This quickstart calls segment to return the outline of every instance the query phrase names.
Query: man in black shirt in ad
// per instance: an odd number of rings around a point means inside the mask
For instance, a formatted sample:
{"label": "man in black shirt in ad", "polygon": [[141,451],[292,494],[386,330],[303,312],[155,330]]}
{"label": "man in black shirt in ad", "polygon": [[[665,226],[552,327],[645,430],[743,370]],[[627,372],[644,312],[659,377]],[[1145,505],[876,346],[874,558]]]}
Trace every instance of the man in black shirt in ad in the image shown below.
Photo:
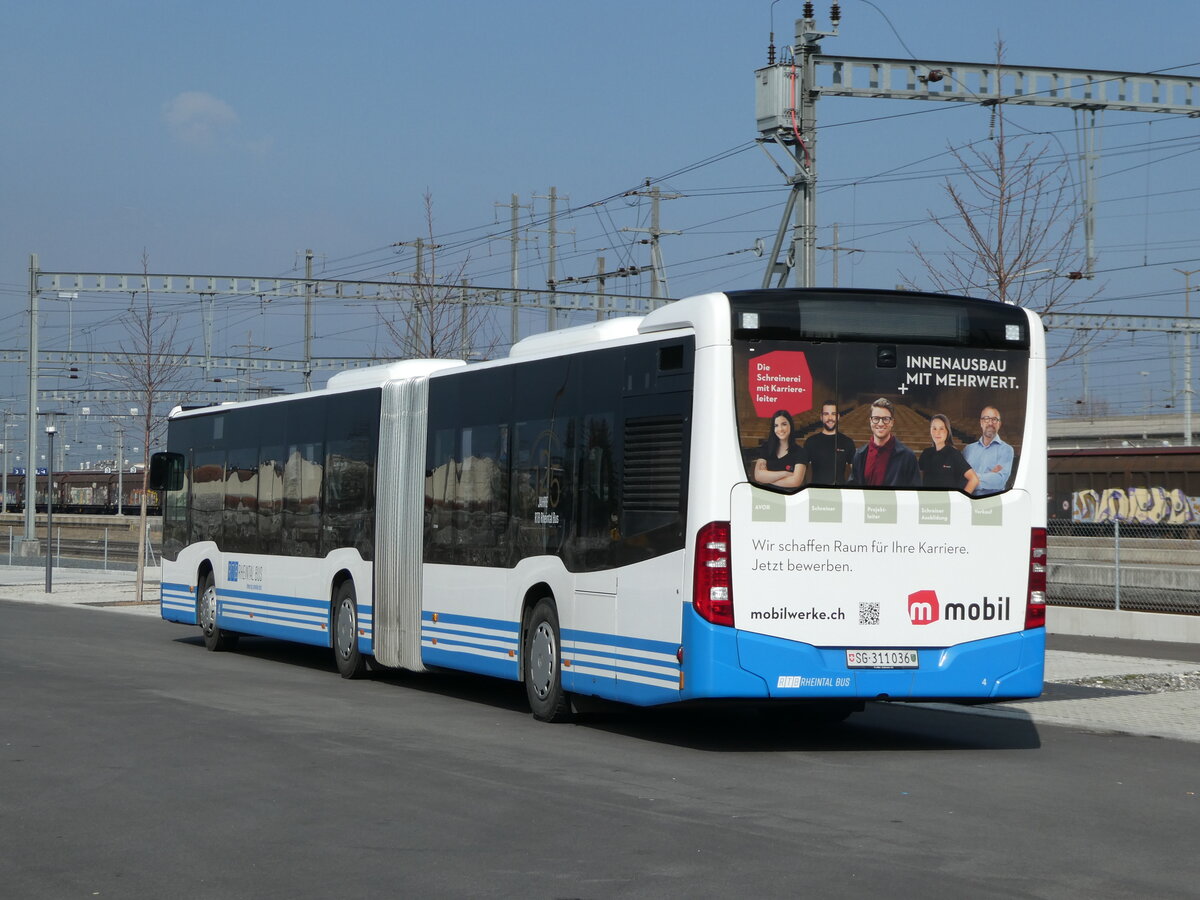
{"label": "man in black shirt in ad", "polygon": [[811,435],[806,441],[804,447],[809,457],[810,483],[814,485],[841,485],[846,483],[847,468],[856,450],[852,439],[838,431],[839,413],[836,403],[824,402],[821,408],[822,431]]}

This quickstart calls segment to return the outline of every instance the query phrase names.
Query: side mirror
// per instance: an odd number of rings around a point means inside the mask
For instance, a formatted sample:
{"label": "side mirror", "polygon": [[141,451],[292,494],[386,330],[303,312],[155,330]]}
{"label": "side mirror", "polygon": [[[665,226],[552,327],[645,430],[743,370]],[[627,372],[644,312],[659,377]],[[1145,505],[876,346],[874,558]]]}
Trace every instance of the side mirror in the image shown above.
{"label": "side mirror", "polygon": [[152,455],[150,462],[149,477],[149,489],[163,491],[177,491],[183,489],[184,479],[184,456],[178,453],[164,452],[159,452]]}

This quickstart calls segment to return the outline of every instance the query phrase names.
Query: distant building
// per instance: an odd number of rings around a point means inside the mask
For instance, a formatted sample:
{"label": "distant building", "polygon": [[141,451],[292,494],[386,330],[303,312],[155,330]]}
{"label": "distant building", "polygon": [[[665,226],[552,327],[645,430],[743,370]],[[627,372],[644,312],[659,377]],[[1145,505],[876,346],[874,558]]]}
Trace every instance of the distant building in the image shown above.
{"label": "distant building", "polygon": [[1195,435],[1200,424],[1200,409],[1193,418],[1193,439],[1189,443],[1184,436],[1184,416],[1179,413],[1164,414],[1053,418],[1048,420],[1048,444],[1050,449],[1065,449],[1119,447],[1147,447],[1181,446],[1200,443]]}

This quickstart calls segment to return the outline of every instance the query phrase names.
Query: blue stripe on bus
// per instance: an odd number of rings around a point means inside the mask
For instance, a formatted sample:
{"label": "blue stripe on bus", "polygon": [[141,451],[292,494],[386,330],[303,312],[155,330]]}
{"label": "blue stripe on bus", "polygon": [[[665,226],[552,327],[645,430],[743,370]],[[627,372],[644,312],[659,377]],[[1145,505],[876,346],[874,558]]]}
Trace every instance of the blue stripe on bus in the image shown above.
{"label": "blue stripe on bus", "polygon": [[628,656],[598,651],[563,650],[563,655],[574,665],[582,665],[644,675],[648,677],[665,678],[677,681],[680,667],[674,659],[667,661]]}
{"label": "blue stripe on bus", "polygon": [[678,642],[667,642],[649,639],[621,636],[603,633],[571,629],[563,629],[562,634],[562,640],[569,641],[591,643],[596,643],[628,649],[642,650],[669,655],[674,660],[679,646]]}
{"label": "blue stripe on bus", "polygon": [[640,664],[640,668],[630,667],[629,671],[638,671],[650,675],[660,675],[678,678],[679,664],[673,659],[669,662],[597,651],[563,650],[564,656],[570,658],[578,664],[585,661],[589,665],[606,666],[614,668],[620,663]]}
{"label": "blue stripe on bus", "polygon": [[236,632],[266,637],[283,639],[315,646],[331,646],[328,601],[316,598],[248,591],[217,587],[217,619],[222,628]]}
{"label": "blue stripe on bus", "polygon": [[491,639],[509,644],[516,644],[519,636],[514,632],[504,632],[497,634],[500,629],[460,625],[456,627],[451,623],[445,623],[440,621],[436,623],[428,622],[422,624],[422,633],[453,634],[465,634],[488,637]]}
{"label": "blue stripe on bus", "polygon": [[421,643],[422,663],[431,666],[438,666],[504,678],[510,680],[519,680],[520,675],[517,654],[519,639],[519,626],[516,622],[474,616],[425,610],[422,614]]}
{"label": "blue stripe on bus", "polygon": [[[596,645],[588,648],[564,648],[564,687],[597,690],[603,696],[640,705],[651,705],[679,699],[677,643],[619,636],[580,630],[565,630],[560,637]],[[426,665],[439,666],[518,680],[520,673],[518,658],[520,627],[516,622],[458,614],[424,611],[422,629],[422,660]],[[662,657],[638,656],[621,650],[644,650]],[[658,684],[643,684],[633,678],[644,679]]]}
{"label": "blue stripe on bus", "polygon": [[[667,702],[679,699],[678,643],[578,630],[564,630],[563,637],[576,643],[573,648],[564,648],[564,656],[578,672],[579,687],[592,689],[602,696],[642,705]],[[635,655],[621,650],[643,650],[652,655]],[[636,677],[658,683],[650,686],[635,680]],[[595,672],[612,673],[612,678],[599,677]],[[592,677],[600,680],[588,685],[589,669]]]}
{"label": "blue stripe on bus", "polygon": [[674,686],[678,685],[679,678],[677,671],[673,673],[663,673],[621,666],[589,661],[581,663],[578,659],[572,661],[572,668],[577,668],[582,665],[589,669],[594,669],[632,676],[638,676],[659,681]]}
{"label": "blue stripe on bus", "polygon": [[500,656],[509,657],[509,649],[494,646],[464,639],[474,635],[459,635],[458,637],[428,636],[424,632],[422,638],[423,646],[427,641],[430,646],[437,646],[464,647],[478,650]]}
{"label": "blue stripe on bus", "polygon": [[328,622],[329,618],[327,611],[301,605],[292,605],[274,601],[268,602],[261,602],[239,598],[231,598],[219,595],[219,612],[223,614],[227,611],[248,612],[270,616],[289,617],[301,621]]}
{"label": "blue stripe on bus", "polygon": [[425,610],[422,614],[423,621],[433,622],[436,615],[436,624],[459,625],[469,625],[505,631],[519,632],[519,627],[517,623],[509,621]]}
{"label": "blue stripe on bus", "polygon": [[276,594],[269,594],[257,591],[242,591],[225,588],[218,588],[218,597],[223,600],[233,598],[247,600],[257,600],[297,605],[305,605],[328,612],[329,606],[329,601],[325,599]]}
{"label": "blue stripe on bus", "polygon": [[279,623],[266,618],[242,619],[227,615],[221,623],[223,628],[240,633],[271,638],[277,638],[299,643],[321,647],[331,647],[331,640],[328,629],[303,629],[292,625]]}
{"label": "blue stripe on bus", "polygon": [[[641,705],[650,705],[679,699],[679,668],[676,643],[565,628],[560,635],[564,642],[589,644],[594,646],[564,646],[564,688],[596,691],[599,695]],[[422,660],[427,665],[440,666],[519,680],[520,672],[517,656],[520,640],[520,624],[512,621],[427,610],[422,613]],[[645,651],[645,657],[628,651]]]}
{"label": "blue stripe on bus", "polygon": [[172,582],[161,582],[160,587],[160,614],[163,620],[196,625],[196,600],[194,591],[190,585]]}
{"label": "blue stripe on bus", "polygon": [[422,661],[425,665],[441,667],[493,676],[511,680],[519,680],[519,669],[516,657],[508,657],[506,652],[504,655],[483,655],[467,652],[465,648],[456,650],[446,647],[440,639],[437,646],[431,646],[423,641],[422,648]]}

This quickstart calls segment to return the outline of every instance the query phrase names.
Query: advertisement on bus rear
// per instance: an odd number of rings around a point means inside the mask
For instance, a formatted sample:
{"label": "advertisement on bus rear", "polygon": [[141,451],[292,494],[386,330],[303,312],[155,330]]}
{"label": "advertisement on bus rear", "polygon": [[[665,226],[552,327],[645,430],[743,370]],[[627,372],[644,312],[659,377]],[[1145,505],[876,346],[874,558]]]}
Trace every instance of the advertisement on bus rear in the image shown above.
{"label": "advertisement on bus rear", "polygon": [[1030,503],[1029,494],[1020,490],[972,501],[962,494],[942,491],[876,491],[812,487],[789,497],[742,482],[733,489],[731,553],[737,628],[823,646],[908,647],[944,646],[1022,630],[1027,599]]}
{"label": "advertisement on bus rear", "polygon": [[1027,400],[1028,353],[1020,350],[830,341],[736,341],[734,359],[738,431],[747,481],[736,485],[732,499],[734,585],[738,628],[828,646],[905,647],[942,646],[1022,630],[1027,596],[1030,502],[1027,492],[1011,490],[1019,473]]}
{"label": "advertisement on bus rear", "polygon": [[1016,351],[861,343],[754,341],[735,344],[734,367],[739,437],[748,480],[768,489],[791,493],[805,486],[852,485],[863,488],[945,490],[982,498],[1009,489],[1019,466],[1026,405],[1028,354]]}

